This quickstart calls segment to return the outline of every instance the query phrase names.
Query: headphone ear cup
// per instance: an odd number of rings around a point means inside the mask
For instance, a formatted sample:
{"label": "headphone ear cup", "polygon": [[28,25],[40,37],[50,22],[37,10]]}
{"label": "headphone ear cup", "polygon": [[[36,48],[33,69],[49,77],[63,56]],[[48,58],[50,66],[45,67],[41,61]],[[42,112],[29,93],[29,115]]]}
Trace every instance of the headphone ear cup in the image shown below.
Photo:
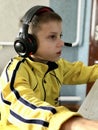
{"label": "headphone ear cup", "polygon": [[30,55],[35,53],[37,50],[38,46],[37,42],[36,37],[31,35],[32,34],[28,34],[28,37],[25,39],[20,36],[16,38],[15,42],[14,43],[14,47],[16,52],[22,57],[26,57],[30,56]]}

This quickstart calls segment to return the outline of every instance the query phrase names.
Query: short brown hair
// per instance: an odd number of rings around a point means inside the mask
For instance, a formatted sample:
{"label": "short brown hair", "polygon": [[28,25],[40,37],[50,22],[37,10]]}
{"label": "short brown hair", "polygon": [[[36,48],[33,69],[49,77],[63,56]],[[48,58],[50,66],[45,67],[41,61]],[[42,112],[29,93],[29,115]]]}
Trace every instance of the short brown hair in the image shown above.
{"label": "short brown hair", "polygon": [[36,34],[39,29],[40,29],[40,25],[44,23],[46,23],[52,21],[57,21],[61,22],[62,20],[62,19],[57,13],[51,12],[46,12],[38,16],[34,16],[30,24],[30,29],[32,34]]}
{"label": "short brown hair", "polygon": [[[52,21],[56,21],[61,22],[62,20],[62,19],[57,13],[53,12],[45,12],[39,15],[35,15],[32,19],[29,25],[29,28],[28,33],[30,33],[36,35],[37,31],[40,29],[40,25],[44,23],[46,23]],[[21,18],[20,22],[22,25],[23,22]]]}

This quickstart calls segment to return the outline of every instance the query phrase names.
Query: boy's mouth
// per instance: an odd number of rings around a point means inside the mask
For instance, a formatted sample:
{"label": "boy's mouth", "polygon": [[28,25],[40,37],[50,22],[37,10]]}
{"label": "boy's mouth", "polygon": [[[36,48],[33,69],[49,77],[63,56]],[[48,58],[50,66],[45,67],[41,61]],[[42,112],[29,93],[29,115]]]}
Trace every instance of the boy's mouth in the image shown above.
{"label": "boy's mouth", "polygon": [[60,51],[56,53],[59,55],[61,55],[61,51]]}

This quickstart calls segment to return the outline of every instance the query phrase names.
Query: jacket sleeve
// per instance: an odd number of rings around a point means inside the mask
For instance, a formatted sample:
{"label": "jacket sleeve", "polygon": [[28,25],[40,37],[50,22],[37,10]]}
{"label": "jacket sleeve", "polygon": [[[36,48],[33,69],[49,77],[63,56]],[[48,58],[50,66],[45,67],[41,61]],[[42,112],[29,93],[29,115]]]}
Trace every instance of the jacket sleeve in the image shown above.
{"label": "jacket sleeve", "polygon": [[[19,64],[17,64],[16,69],[13,69],[13,71],[9,69],[8,73],[7,75],[6,70],[2,75],[2,82],[1,82],[3,87],[2,88],[1,94],[2,104],[2,112],[1,121],[3,118],[3,123],[6,122],[6,125],[10,124],[10,123],[20,128],[20,129],[31,130],[59,130],[60,127],[63,122],[67,120],[73,116],[79,116],[79,114],[74,112],[69,111],[68,109],[62,106],[58,107],[55,107],[46,102],[42,101],[41,99],[37,98],[35,93],[34,92],[30,87],[30,85],[28,81],[29,79],[28,73],[26,70],[25,66],[19,66]],[[9,74],[11,78],[8,78]],[[6,75],[8,76],[5,76]]]}
{"label": "jacket sleeve", "polygon": [[97,65],[87,66],[83,64],[85,63],[79,62],[81,61],[70,63],[72,62],[65,61],[67,60],[62,60],[61,63],[62,61],[61,66],[62,70],[62,74],[61,74],[62,76],[62,80],[63,84],[82,84],[90,82],[94,82],[98,77],[98,65],[96,64]]}

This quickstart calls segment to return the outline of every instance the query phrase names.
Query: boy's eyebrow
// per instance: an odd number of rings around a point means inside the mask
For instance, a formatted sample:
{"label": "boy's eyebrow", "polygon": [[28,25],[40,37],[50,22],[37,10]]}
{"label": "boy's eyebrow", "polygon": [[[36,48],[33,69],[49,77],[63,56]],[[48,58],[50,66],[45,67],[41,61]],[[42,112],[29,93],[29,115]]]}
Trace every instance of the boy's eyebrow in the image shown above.
{"label": "boy's eyebrow", "polygon": [[57,32],[50,32],[50,34],[57,34]]}
{"label": "boy's eyebrow", "polygon": [[[49,32],[52,34],[58,34],[58,32]],[[62,34],[62,33],[63,32],[59,33]]]}

